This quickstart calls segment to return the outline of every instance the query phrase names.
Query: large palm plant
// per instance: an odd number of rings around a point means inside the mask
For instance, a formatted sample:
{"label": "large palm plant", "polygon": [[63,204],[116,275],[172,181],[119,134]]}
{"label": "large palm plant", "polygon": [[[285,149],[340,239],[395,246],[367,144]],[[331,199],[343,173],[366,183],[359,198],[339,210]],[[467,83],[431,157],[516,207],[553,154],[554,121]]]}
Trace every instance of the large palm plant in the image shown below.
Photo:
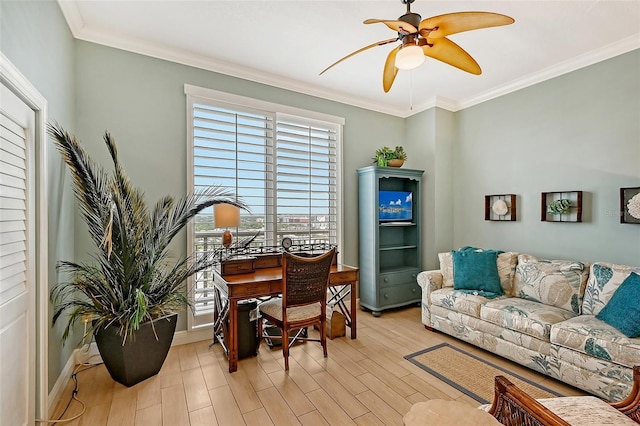
{"label": "large palm plant", "polygon": [[217,252],[194,254],[171,261],[168,250],[169,243],[191,218],[204,209],[218,203],[229,203],[245,209],[245,203],[236,200],[235,195],[216,186],[199,193],[175,199],[171,196],[162,197],[150,211],[145,201],[143,192],[132,185],[118,159],[116,145],[108,132],[103,138],[114,164],[113,174],[108,173],[88,156],[76,138],[57,125],[48,125],[48,132],[72,173],[75,193],[81,213],[97,250],[92,264],[61,261],[57,266],[69,273],[70,280],[56,285],[51,292],[51,299],[55,305],[54,324],[63,312],[68,311],[68,320],[63,336],[65,341],[77,320],[90,317],[87,334],[102,328],[116,327],[125,342],[145,321],[151,321],[186,308],[189,304],[185,281],[188,277],[214,265],[217,260]]}

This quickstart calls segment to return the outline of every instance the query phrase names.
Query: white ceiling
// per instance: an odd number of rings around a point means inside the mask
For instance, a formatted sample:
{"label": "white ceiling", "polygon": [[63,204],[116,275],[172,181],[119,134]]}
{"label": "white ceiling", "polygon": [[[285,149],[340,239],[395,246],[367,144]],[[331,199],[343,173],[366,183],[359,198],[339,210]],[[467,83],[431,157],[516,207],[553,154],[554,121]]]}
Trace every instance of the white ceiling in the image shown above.
{"label": "white ceiling", "polygon": [[430,58],[420,67],[412,71],[400,71],[389,94],[382,90],[382,70],[386,56],[395,44],[372,48],[345,61],[319,77],[319,72],[340,58],[371,43],[395,37],[395,33],[383,24],[363,25],[366,18],[396,19],[406,11],[400,0],[355,1],[303,0],[288,1],[280,0],[205,0],[195,1],[173,0],[58,0],[73,35],[77,38],[131,51],[399,116],[406,117],[435,105],[455,111],[620,54],[640,48],[640,0],[457,1],[416,0],[411,6],[412,12],[421,14],[423,19],[440,14],[463,11],[487,11],[505,14],[516,19],[512,25],[467,32],[448,36],[476,59],[484,72],[479,76],[469,74]]}

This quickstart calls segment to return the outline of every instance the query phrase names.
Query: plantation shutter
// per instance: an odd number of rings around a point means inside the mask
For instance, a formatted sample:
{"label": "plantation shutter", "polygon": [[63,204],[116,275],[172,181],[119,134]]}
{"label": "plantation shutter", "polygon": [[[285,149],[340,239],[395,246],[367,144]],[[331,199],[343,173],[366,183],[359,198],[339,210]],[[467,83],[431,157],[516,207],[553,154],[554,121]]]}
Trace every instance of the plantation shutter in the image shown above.
{"label": "plantation shutter", "polygon": [[[195,102],[193,106],[193,144],[194,178],[193,183],[195,191],[214,185],[222,186],[238,195],[251,207],[252,213],[249,221],[254,224],[267,224],[266,216],[273,204],[273,128],[274,118],[272,113],[219,103],[214,106]],[[210,322],[213,311],[213,271],[206,271],[195,278],[195,308],[196,324]],[[202,213],[196,224],[196,250],[205,252],[220,247],[222,230],[213,231],[212,208]],[[235,239],[255,233],[254,229],[244,232],[242,224],[239,230],[232,229]],[[272,227],[261,228],[261,239],[269,238],[273,231]],[[209,227],[203,221],[209,221]],[[205,228],[209,228],[212,232],[207,232]]]}
{"label": "plantation shutter", "polygon": [[324,242],[336,244],[337,238],[337,143],[338,125],[280,114],[277,123],[276,158],[277,230],[276,241],[280,241],[284,236],[289,237],[298,244],[311,244],[315,242]]}
{"label": "plantation shutter", "polygon": [[[258,234],[251,246],[279,246],[283,237],[290,237],[294,244],[322,243],[339,244],[340,198],[340,159],[343,118],[197,87],[186,84],[189,150],[189,193],[215,184],[233,191],[247,204],[251,212],[241,211],[240,227],[230,230],[235,241]],[[194,315],[189,317],[189,329],[212,323],[214,306],[213,271],[204,271],[191,279]],[[212,208],[200,212],[189,226],[189,243],[200,253],[210,252],[221,247],[223,229],[215,228]]]}
{"label": "plantation shutter", "polygon": [[16,296],[12,291],[23,291],[26,284],[27,262],[27,173],[26,165],[27,153],[27,146],[25,130],[4,115],[0,113],[0,279],[2,283],[0,290],[1,298],[0,302],[4,302]]}

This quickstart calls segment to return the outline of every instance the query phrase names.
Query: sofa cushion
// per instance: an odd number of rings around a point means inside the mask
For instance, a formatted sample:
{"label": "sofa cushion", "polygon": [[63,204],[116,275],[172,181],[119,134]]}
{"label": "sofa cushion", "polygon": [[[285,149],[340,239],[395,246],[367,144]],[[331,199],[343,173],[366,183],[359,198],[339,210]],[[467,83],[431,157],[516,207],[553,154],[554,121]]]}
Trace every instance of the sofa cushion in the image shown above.
{"label": "sofa cushion", "polygon": [[465,314],[473,317],[480,318],[480,307],[489,300],[485,297],[459,291],[449,287],[436,290],[431,293],[431,304],[437,306]]}
{"label": "sofa cushion", "polygon": [[[558,366],[563,372],[565,376],[574,376],[569,380],[575,382],[578,376],[585,378],[590,375],[596,375],[605,377],[620,382],[624,382],[629,386],[632,381],[633,371],[626,366],[603,359],[588,355],[579,351],[555,344],[551,344],[550,354],[552,358],[552,364]],[[609,395],[616,393],[615,388],[620,389],[617,385],[612,388],[608,386],[610,380],[599,380],[590,381],[589,389],[596,390],[600,390],[595,394],[602,393]],[[609,400],[618,401],[623,399],[629,394],[624,392]],[[573,366],[573,369],[562,368],[563,365]]]}
{"label": "sofa cushion", "polygon": [[[505,252],[498,255],[497,260],[497,267],[500,280],[500,284],[505,294],[509,296],[513,296],[513,284],[518,257],[518,253],[514,252]],[[440,263],[440,270],[443,276],[443,287],[453,287],[453,261],[451,252],[444,253],[439,253],[438,256]]]}
{"label": "sofa cushion", "polygon": [[598,319],[592,315],[581,315],[561,323],[555,324],[551,331],[551,343],[595,357],[632,368],[635,365],[640,365],[640,338],[628,338],[615,328]]}
{"label": "sofa cushion", "polygon": [[493,250],[487,250],[477,249],[470,247],[466,247],[452,252],[454,281],[454,289],[463,291],[467,293],[478,294],[492,299],[501,296],[504,292],[500,284],[497,266],[497,257],[499,253]]}
{"label": "sofa cushion", "polygon": [[529,255],[519,255],[514,284],[514,292],[515,296],[567,310],[576,314],[581,314],[581,306],[589,272],[589,264],[584,262],[560,260],[545,260]]}
{"label": "sofa cushion", "polygon": [[609,301],[604,307],[595,317],[614,327],[623,333],[626,337],[636,337],[640,336],[640,275],[632,272],[617,289]]}
{"label": "sofa cushion", "polygon": [[604,306],[606,305],[622,282],[633,272],[640,274],[640,267],[634,267],[609,263],[597,262],[591,265],[589,279],[586,288],[582,307],[583,313],[591,315],[597,315]]}
{"label": "sofa cushion", "polygon": [[488,302],[481,307],[480,318],[484,320],[508,329],[520,332],[545,341],[549,341],[551,326],[556,323],[564,321],[576,315],[563,309],[519,298],[505,298],[498,300],[493,300]]}
{"label": "sofa cushion", "polygon": [[443,276],[443,287],[453,287],[453,260],[451,252],[446,252],[440,253],[438,255],[440,266],[440,270]]}

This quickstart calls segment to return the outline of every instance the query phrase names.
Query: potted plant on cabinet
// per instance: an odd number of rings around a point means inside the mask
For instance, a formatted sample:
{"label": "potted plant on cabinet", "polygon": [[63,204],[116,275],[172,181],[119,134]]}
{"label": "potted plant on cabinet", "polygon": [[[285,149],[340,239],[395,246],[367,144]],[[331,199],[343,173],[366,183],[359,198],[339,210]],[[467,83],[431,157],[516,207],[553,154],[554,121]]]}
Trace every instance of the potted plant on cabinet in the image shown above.
{"label": "potted plant on cabinet", "polygon": [[385,147],[378,149],[375,154],[374,161],[378,166],[383,167],[401,167],[404,163],[407,157],[406,153],[402,146],[396,146],[394,150],[386,146]]}
{"label": "potted plant on cabinet", "polygon": [[64,312],[68,312],[67,323],[62,338],[66,340],[75,323],[82,319],[87,326],[86,335],[94,334],[102,358],[112,378],[126,386],[131,386],[158,373],[166,357],[173,338],[178,313],[190,305],[185,279],[212,266],[218,261],[217,252],[193,254],[171,261],[168,246],[173,239],[195,215],[214,204],[227,203],[246,210],[246,205],[228,192],[216,186],[197,194],[184,196],[177,200],[170,196],[163,197],[151,209],[146,203],[143,192],[133,186],[118,159],[116,144],[108,132],[104,139],[114,166],[113,174],[109,174],[89,157],[76,138],[57,125],[48,125],[48,132],[72,173],[74,189],[82,217],[87,226],[96,251],[93,264],[59,261],[58,268],[69,273],[70,279],[53,286],[50,296],[55,306],[53,322],[57,321]]}

